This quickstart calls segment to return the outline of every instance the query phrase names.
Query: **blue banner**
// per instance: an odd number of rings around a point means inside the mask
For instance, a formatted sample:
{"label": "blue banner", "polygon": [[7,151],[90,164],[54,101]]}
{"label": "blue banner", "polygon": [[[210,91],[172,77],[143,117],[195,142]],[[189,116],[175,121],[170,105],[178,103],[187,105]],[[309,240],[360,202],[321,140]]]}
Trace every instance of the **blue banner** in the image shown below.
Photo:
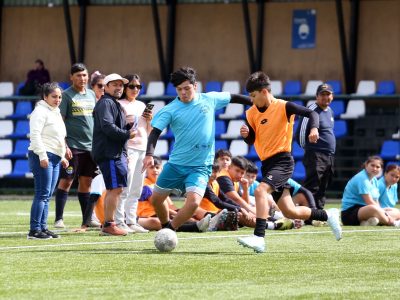
{"label": "blue banner", "polygon": [[292,35],[292,48],[297,49],[304,49],[315,48],[316,26],[316,9],[308,9],[306,10],[293,10]]}

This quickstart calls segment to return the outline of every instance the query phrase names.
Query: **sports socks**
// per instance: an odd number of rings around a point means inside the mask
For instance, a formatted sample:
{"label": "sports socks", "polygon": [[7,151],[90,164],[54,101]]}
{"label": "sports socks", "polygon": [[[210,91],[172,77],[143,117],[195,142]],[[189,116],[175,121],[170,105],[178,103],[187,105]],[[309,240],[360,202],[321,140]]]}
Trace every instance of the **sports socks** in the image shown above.
{"label": "sports socks", "polygon": [[182,225],[175,231],[180,232],[200,232],[200,231],[197,226],[196,222],[187,222]]}
{"label": "sports socks", "polygon": [[86,209],[87,205],[88,207],[90,197],[90,193],[86,193],[78,192],[78,199],[80,204],[82,216],[82,220],[83,219]]}
{"label": "sports socks", "polygon": [[266,219],[258,218],[256,218],[256,225],[254,231],[254,235],[261,237],[265,237],[265,231],[267,223],[266,225]]}
{"label": "sports socks", "polygon": [[83,216],[83,220],[82,225],[86,225],[89,226],[92,216],[94,207],[97,201],[100,197],[100,195],[96,194],[90,194],[88,202]]}
{"label": "sports socks", "polygon": [[311,209],[311,215],[309,219],[310,220],[326,221],[328,220],[328,216],[326,211],[321,209],[313,209],[315,208]]}
{"label": "sports socks", "polygon": [[68,192],[64,190],[60,189],[57,189],[56,193],[55,202],[55,221],[57,221],[61,219],[63,219],[63,215],[64,209],[68,196]]}
{"label": "sports socks", "polygon": [[169,222],[162,224],[162,228],[168,228],[174,231],[176,231],[172,226],[171,221],[167,221]]}

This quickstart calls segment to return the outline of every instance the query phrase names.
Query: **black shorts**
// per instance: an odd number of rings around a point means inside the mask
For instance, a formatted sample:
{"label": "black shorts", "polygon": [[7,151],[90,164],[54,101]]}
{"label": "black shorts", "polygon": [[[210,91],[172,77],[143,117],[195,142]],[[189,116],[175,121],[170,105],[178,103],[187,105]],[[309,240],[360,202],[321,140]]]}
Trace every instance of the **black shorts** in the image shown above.
{"label": "black shorts", "polygon": [[291,187],[287,182],[290,177],[292,176],[294,168],[294,161],[291,153],[286,152],[282,152],[275,155],[263,161],[262,162],[261,172],[263,177],[261,181],[266,183],[271,186],[274,190],[272,196],[275,202],[279,202],[278,201],[282,194],[284,189],[290,189]]}
{"label": "black shorts", "polygon": [[341,212],[341,218],[343,225],[353,226],[357,226],[360,225],[360,222],[358,218],[358,211],[364,206],[360,205],[357,205],[353,206],[348,209]]}
{"label": "black shorts", "polygon": [[67,179],[73,179],[77,176],[84,176],[94,178],[97,174],[97,166],[92,157],[90,151],[84,151],[70,148],[72,152],[73,156],[69,162],[69,166],[65,169],[61,167],[60,174],[60,178]]}

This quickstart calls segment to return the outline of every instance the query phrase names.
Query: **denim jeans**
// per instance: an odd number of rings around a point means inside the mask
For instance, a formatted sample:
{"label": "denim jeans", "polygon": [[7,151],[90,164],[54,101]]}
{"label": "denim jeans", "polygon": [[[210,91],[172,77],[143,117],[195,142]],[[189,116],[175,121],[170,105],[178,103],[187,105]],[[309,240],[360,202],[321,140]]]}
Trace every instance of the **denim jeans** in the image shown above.
{"label": "denim jeans", "polygon": [[34,176],[34,197],[31,209],[30,220],[30,230],[43,230],[47,229],[47,224],[49,204],[50,198],[52,195],[59,176],[60,164],[61,158],[53,153],[47,152],[49,163],[48,168],[41,168],[40,163],[39,156],[32,151],[29,151],[28,156],[30,169]]}

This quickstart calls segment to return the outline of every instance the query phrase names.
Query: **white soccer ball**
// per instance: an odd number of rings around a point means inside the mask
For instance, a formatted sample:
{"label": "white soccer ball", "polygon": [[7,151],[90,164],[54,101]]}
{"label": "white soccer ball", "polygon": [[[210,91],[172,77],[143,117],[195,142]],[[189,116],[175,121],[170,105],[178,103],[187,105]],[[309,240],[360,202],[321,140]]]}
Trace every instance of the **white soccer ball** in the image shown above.
{"label": "white soccer ball", "polygon": [[159,230],[156,235],[154,240],[154,244],[157,249],[162,252],[169,252],[175,249],[178,243],[178,239],[175,231],[172,230],[167,228],[166,228]]}

